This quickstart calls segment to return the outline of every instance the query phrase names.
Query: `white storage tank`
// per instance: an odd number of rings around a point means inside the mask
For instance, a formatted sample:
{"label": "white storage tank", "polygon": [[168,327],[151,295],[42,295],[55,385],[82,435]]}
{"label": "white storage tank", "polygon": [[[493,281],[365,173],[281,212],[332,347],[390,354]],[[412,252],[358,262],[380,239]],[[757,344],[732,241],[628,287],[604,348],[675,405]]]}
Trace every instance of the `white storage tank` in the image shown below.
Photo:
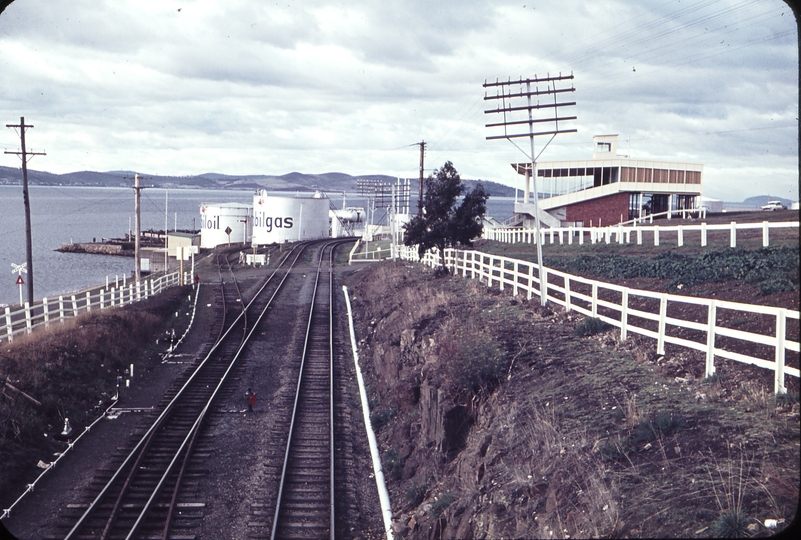
{"label": "white storage tank", "polygon": [[312,194],[300,194],[292,196],[270,195],[264,190],[254,196],[253,209],[253,237],[251,242],[255,245],[259,245],[325,238],[329,236],[329,200],[319,192]]}
{"label": "white storage tank", "polygon": [[252,236],[253,214],[253,207],[245,203],[220,203],[218,204],[204,204],[200,206],[201,230],[201,248],[213,248],[219,245],[226,245],[230,243],[248,243]]}

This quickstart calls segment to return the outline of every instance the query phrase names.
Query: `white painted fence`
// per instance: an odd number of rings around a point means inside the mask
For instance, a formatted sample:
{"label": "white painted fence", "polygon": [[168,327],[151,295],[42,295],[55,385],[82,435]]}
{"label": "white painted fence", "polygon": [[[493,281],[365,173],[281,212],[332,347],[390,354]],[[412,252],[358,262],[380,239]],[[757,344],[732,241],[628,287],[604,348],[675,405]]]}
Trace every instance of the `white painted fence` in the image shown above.
{"label": "white painted fence", "polygon": [[[543,228],[540,232],[542,244],[548,242],[553,245],[558,238],[559,244],[585,244],[585,234],[592,244],[603,242],[608,244],[614,242],[621,244],[628,244],[634,242],[639,245],[643,244],[644,232],[650,235],[655,246],[660,245],[660,237],[669,234],[675,237],[679,247],[684,246],[684,235],[688,232],[700,232],[700,246],[707,246],[709,233],[720,231],[728,234],[730,247],[737,247],[737,232],[747,230],[762,230],[762,247],[770,246],[770,230],[782,228],[799,228],[799,221],[783,222],[774,222],[764,221],[760,223],[737,223],[710,225],[705,222],[699,224],[657,225],[631,225],[621,224],[605,227],[583,227]],[[536,229],[509,228],[485,228],[483,238],[506,243],[535,243]]]}
{"label": "white painted fence", "polygon": [[[785,365],[788,359],[797,367],[799,359],[798,311],[781,308],[746,304],[633,289],[585,278],[546,268],[541,282],[536,263],[487,254],[476,251],[447,249],[446,264],[454,274],[486,281],[488,287],[496,286],[501,290],[511,289],[512,295],[525,294],[530,299],[544,288],[549,301],[591,317],[596,317],[620,329],[621,340],[625,340],[630,332],[657,339],[657,354],[664,354],[667,343],[700,351],[706,354],[705,377],[715,375],[715,357],[724,358],[774,371],[776,394],[787,392],[784,382],[785,375],[799,377],[799,368]],[[772,329],[764,333],[745,332],[734,328],[743,320],[755,320]],[[402,246],[399,253],[402,259],[418,261],[417,248]],[[431,267],[440,265],[439,255],[429,250],[421,261]],[[741,352],[745,343],[756,347],[757,353],[747,354]],[[788,337],[788,319],[791,329]]]}
{"label": "white painted fence", "polygon": [[48,326],[55,321],[62,322],[66,319],[87,311],[125,305],[142,300],[159,293],[165,289],[179,284],[179,272],[173,272],[168,274],[142,280],[138,282],[129,281],[124,285],[101,286],[68,295],[61,295],[57,298],[45,298],[31,305],[27,302],[17,309],[13,310],[9,307],[5,307],[0,330],[0,341],[7,339],[10,343],[16,335],[24,333],[30,334],[35,327]]}
{"label": "white painted fence", "polygon": [[[370,263],[379,262],[391,256],[391,248],[382,250],[380,246],[378,246],[371,251],[367,249],[367,244],[365,243],[365,251],[359,251],[360,244],[364,243],[362,239],[357,239],[352,249],[349,254],[348,263],[350,266],[354,263],[366,262]],[[377,241],[373,244],[376,245]]]}

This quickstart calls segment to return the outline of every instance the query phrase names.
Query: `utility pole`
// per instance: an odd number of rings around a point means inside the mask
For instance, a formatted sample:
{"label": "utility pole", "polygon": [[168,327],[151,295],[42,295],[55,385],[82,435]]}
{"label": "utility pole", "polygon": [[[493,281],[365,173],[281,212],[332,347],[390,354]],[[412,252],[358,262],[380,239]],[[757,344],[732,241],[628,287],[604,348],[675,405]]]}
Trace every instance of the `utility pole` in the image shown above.
{"label": "utility pole", "polygon": [[20,117],[20,125],[10,124],[5,125],[8,128],[19,128],[20,132],[21,146],[21,151],[17,152],[5,151],[5,154],[13,154],[21,156],[22,166],[23,192],[23,198],[25,214],[26,244],[26,261],[28,274],[27,289],[28,302],[33,304],[34,298],[34,284],[32,252],[30,206],[27,175],[27,164],[28,156],[43,155],[47,155],[43,152],[27,152],[25,142],[25,129],[35,127],[32,125],[25,125],[24,121],[24,117]]}
{"label": "utility pole", "polygon": [[418,145],[420,148],[419,180],[418,212],[418,216],[422,216],[423,200],[424,167],[424,162],[425,148],[426,144],[424,140],[419,143],[414,143],[414,145]]}
{"label": "utility pole", "polygon": [[[485,124],[487,128],[503,127],[504,135],[486,136],[487,140],[505,139],[512,143],[526,156],[526,151],[515,144],[513,138],[530,138],[530,165],[526,166],[526,181],[523,204],[529,206],[529,177],[532,181],[534,196],[534,213],[541,305],[545,306],[547,302],[547,280],[542,261],[542,241],[540,231],[539,195],[537,188],[537,159],[557,134],[576,132],[576,129],[559,129],[559,121],[576,120],[576,116],[559,117],[559,107],[575,106],[576,102],[558,102],[557,94],[576,91],[572,86],[568,88],[557,88],[557,82],[574,79],[573,74],[563,76],[560,72],[558,76],[535,77],[514,81],[510,78],[507,82],[499,81],[484,83],[483,88],[493,87],[497,90],[495,96],[485,94],[484,100],[500,100],[496,108],[485,110],[485,114],[495,113],[504,115],[501,122]],[[534,136],[551,135],[551,139],[545,145],[539,154],[535,155]],[[553,117],[543,118],[534,118],[534,111],[538,112],[543,109],[553,109]],[[509,134],[506,130],[511,126],[527,126],[527,130],[521,133]],[[543,123],[552,128],[544,131],[534,132],[534,123]],[[539,96],[553,96],[553,103],[540,103]],[[520,118],[512,118],[513,114],[528,113]],[[545,83],[545,90],[539,90],[538,83]],[[536,103],[532,103],[532,97],[537,97]],[[536,84],[532,91],[532,83]],[[523,99],[525,104],[520,104]]]}
{"label": "utility pole", "polygon": [[135,248],[135,282],[139,283],[141,279],[141,253],[140,249],[141,227],[141,216],[140,193],[143,188],[140,184],[140,177],[137,172],[134,177],[135,205],[135,240],[134,244]]}

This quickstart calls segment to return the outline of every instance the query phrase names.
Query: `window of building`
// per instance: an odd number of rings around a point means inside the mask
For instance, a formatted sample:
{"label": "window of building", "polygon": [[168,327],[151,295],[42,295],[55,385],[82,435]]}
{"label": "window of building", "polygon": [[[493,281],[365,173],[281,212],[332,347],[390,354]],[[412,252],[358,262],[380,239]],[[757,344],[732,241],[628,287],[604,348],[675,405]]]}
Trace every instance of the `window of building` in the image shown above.
{"label": "window of building", "polygon": [[640,203],[641,193],[630,193],[629,202],[628,220],[634,219],[639,217],[640,211]]}
{"label": "window of building", "polygon": [[666,194],[653,194],[651,201],[652,207],[651,209],[653,214],[666,212],[669,210],[670,200],[670,195]]}
{"label": "window of building", "polygon": [[616,183],[618,180],[618,173],[619,167],[603,167],[602,169],[603,173],[603,177],[602,184],[605,185],[612,183]]}
{"label": "window of building", "polygon": [[680,183],[684,183],[684,171],[680,170],[671,170],[669,174],[669,183],[673,183],[675,184]]}
{"label": "window of building", "polygon": [[635,180],[636,169],[631,167],[621,167],[621,177],[620,182],[634,182]]}
{"label": "window of building", "polygon": [[611,152],[611,143],[609,142],[598,142],[597,145],[596,152],[599,153],[607,153]]}

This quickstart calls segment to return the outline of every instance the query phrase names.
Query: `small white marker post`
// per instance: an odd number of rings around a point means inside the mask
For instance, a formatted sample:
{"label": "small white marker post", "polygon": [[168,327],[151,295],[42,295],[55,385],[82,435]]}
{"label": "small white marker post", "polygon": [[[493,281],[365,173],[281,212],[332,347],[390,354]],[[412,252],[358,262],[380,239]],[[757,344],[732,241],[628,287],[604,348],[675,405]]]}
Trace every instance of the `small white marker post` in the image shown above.
{"label": "small white marker post", "polygon": [[17,264],[11,263],[12,267],[12,273],[17,273],[18,277],[16,283],[19,287],[20,303],[18,304],[23,305],[23,296],[22,287],[25,283],[22,277],[22,273],[27,273],[27,263]]}

